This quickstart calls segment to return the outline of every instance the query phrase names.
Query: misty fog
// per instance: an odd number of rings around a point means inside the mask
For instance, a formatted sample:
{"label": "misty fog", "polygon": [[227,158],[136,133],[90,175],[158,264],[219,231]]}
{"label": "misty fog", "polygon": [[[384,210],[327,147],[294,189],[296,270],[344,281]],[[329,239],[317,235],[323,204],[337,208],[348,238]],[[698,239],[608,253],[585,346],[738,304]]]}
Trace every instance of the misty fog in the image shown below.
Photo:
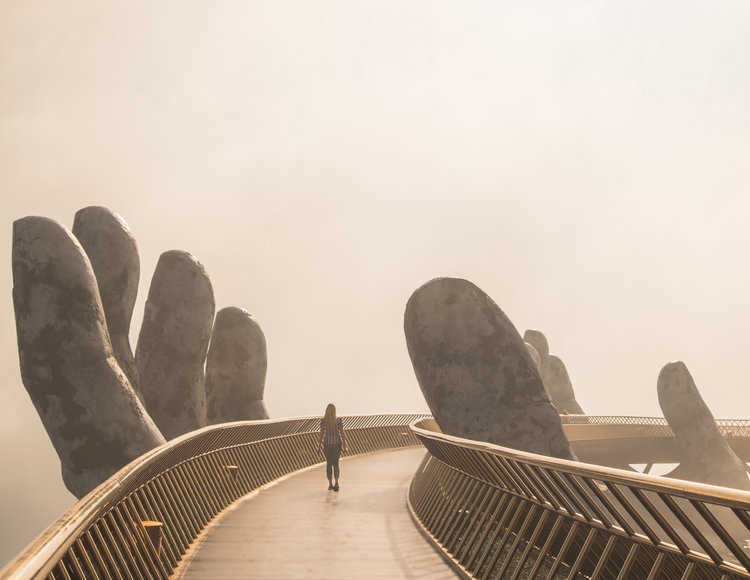
{"label": "misty fog", "polygon": [[750,184],[750,5],[746,2],[461,2],[131,2],[114,5],[85,0],[73,3],[26,1],[0,4],[0,210],[6,243],[0,281],[6,297],[0,316],[0,360],[6,376],[0,394],[0,441],[4,462],[0,484],[0,565],[9,559],[74,502],[61,481],[58,459],[20,380],[11,289],[11,221],[27,215],[48,215],[70,228],[77,208],[102,204],[124,216],[138,242],[141,259],[140,293],[130,333],[135,345],[151,276],[160,252],[180,248],[196,255],[211,276],[218,308],[233,305],[248,309],[265,331],[269,365],[264,399],[272,417],[317,414],[332,400],[343,414],[426,409],[405,348],[402,311],[411,292],[428,279],[445,275],[465,277],[491,295],[519,329],[540,328],[568,367],[579,402],[591,414],[659,415],[655,380],[663,363],[684,359],[716,417],[749,417],[747,390]]}

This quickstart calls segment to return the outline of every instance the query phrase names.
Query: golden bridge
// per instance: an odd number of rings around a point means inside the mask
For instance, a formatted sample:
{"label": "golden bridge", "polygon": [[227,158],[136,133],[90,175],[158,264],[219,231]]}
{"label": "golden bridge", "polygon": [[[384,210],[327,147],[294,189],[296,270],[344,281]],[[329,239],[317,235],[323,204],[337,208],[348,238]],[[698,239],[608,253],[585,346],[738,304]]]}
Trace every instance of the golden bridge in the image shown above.
{"label": "golden bridge", "polygon": [[[181,436],[137,458],[83,498],[0,571],[2,579],[299,578],[474,578],[711,579],[750,578],[750,492],[672,479],[611,466],[680,462],[672,431],[663,418],[571,415],[561,416],[565,432],[581,462],[558,459],[443,434],[430,417],[419,413],[345,416],[349,447],[342,469],[342,492],[326,492],[317,450],[319,418],[310,417],[217,424]],[[716,420],[720,431],[743,462],[750,460],[750,421]]]}

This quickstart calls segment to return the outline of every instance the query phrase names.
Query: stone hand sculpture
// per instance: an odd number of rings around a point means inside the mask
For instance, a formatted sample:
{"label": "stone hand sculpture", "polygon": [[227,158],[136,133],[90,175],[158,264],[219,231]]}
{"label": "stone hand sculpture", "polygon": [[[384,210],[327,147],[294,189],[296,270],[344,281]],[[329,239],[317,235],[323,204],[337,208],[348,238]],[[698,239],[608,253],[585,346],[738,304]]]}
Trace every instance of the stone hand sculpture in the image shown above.
{"label": "stone hand sculpture", "polygon": [[667,476],[745,490],[750,490],[750,481],[747,476],[745,463],[736,455],[718,429],[713,416],[699,392],[691,375],[683,361],[669,363],[663,367],[659,375],[657,385],[658,399],[664,415],[674,433],[681,457],[681,464]]}
{"label": "stone hand sculpture", "polygon": [[528,329],[524,334],[524,340],[536,350],[540,358],[540,372],[545,386],[553,404],[560,413],[584,414],[584,412],[576,399],[568,372],[562,360],[557,356],[550,354],[548,341],[543,333],[537,330]]}
{"label": "stone hand sculpture", "polygon": [[413,293],[406,306],[404,326],[408,349],[420,387],[437,422],[445,433],[564,459],[575,459],[557,413],[550,401],[531,355],[512,323],[497,305],[479,288],[467,280],[452,278],[437,278],[425,284]]}
{"label": "stone hand sculpture", "polygon": [[92,206],[79,210],[74,217],[73,233],[86,251],[96,278],[115,357],[142,402],[143,400],[139,385],[139,379],[129,339],[130,324],[137,294],[140,271],[140,261],[135,239],[123,219],[112,211],[103,207]]}
{"label": "stone hand sculpture", "polygon": [[242,420],[267,419],[268,415],[263,400],[263,395],[267,364],[266,342],[261,328],[243,308],[228,307],[220,310],[216,316],[206,363],[207,424],[211,424]]}
{"label": "stone hand sculpture", "polygon": [[215,306],[212,285],[202,264],[188,252],[173,250],[161,254],[151,282],[135,356],[145,403],[150,414],[168,440],[206,425],[206,403],[204,366],[210,339]]}
{"label": "stone hand sculpture", "polygon": [[165,441],[143,406],[115,357],[96,280],[87,254],[73,235],[59,223],[43,217],[27,217],[14,222],[12,255],[13,277],[13,300],[16,318],[21,377],[61,460],[63,481],[70,491],[80,498],[124,465]]}
{"label": "stone hand sculpture", "polygon": [[[153,278],[135,358],[128,337],[139,277],[139,260],[136,242],[122,218],[107,208],[91,206],[76,212],[73,229],[75,236],[57,222],[36,216],[15,221],[13,245],[14,304],[16,312],[20,364],[23,381],[60,457],[65,485],[79,498],[131,460],[166,441],[159,428],[170,438],[206,425],[206,401],[204,369],[213,320],[214,302],[212,287],[203,267],[188,252],[172,251],[162,255]],[[211,401],[218,421],[234,420],[230,411],[242,409],[241,419],[268,417],[262,400],[266,366],[266,342],[257,324],[243,310],[230,308],[218,317],[211,367],[215,369]],[[244,381],[244,391],[236,388]]]}

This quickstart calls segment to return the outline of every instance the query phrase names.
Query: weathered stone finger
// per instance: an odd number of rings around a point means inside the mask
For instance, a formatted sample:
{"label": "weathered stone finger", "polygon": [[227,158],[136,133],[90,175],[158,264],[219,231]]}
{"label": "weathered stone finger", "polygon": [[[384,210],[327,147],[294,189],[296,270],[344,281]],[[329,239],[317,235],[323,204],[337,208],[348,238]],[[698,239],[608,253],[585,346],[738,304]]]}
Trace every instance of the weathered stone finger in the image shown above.
{"label": "weathered stone finger", "polygon": [[512,323],[490,297],[469,281],[455,278],[436,278],[414,291],[407,304],[404,325],[408,349],[418,381],[433,415],[444,432],[462,437],[489,442],[521,450],[568,459],[575,457],[563,432],[559,416],[550,402],[530,354]]}
{"label": "weathered stone finger", "polygon": [[532,344],[528,342],[524,342],[525,345],[541,377],[542,367],[542,363],[541,358],[536,348]]}
{"label": "weathered stone finger", "polygon": [[135,357],[146,407],[166,438],[170,439],[205,425],[206,408],[204,368],[214,314],[214,297],[211,283],[202,264],[188,252],[173,250],[161,254],[154,273],[146,305]]}
{"label": "weathered stone finger", "polygon": [[140,271],[140,264],[136,241],[127,225],[121,217],[105,207],[91,206],[81,209],[76,213],[73,226],[73,233],[86,251],[96,278],[114,353],[120,366],[128,378],[131,385],[142,400],[137,370],[129,339],[130,324],[137,294]]}
{"label": "weathered stone finger", "polygon": [[524,341],[530,344],[535,348],[542,360],[543,363],[549,355],[549,344],[547,338],[540,330],[529,329],[525,331],[523,338]]}
{"label": "weathered stone finger", "polygon": [[567,414],[585,414],[575,397],[571,381],[566,368],[562,360],[558,357],[554,355],[550,355],[547,360],[545,384],[548,392],[553,403],[560,413]]}
{"label": "weathered stone finger", "polygon": [[80,498],[127,463],[165,441],[141,403],[113,354],[98,288],[90,262],[83,248],[71,233],[55,221],[41,217],[26,217],[15,222],[13,228],[13,297],[22,380],[61,460],[63,478],[67,489]]}
{"label": "weathered stone finger", "polygon": [[216,316],[206,363],[207,424],[211,424],[242,420],[268,419],[268,415],[263,400],[267,363],[266,340],[260,327],[245,309],[234,307],[220,309]]}
{"label": "weathered stone finger", "polygon": [[549,344],[547,338],[541,331],[530,329],[524,332],[524,340],[533,346],[539,354],[540,360],[540,374],[552,402],[558,412],[565,414],[583,414],[584,412],[575,397],[571,381],[564,363],[559,357],[550,354]]}
{"label": "weathered stone finger", "polygon": [[746,466],[730,447],[719,431],[714,418],[699,392],[691,375],[683,361],[669,363],[663,367],[658,377],[657,388],[659,402],[665,417],[674,433],[682,460],[679,467],[667,475],[672,477],[723,486],[749,490],[750,486],[746,471]]}

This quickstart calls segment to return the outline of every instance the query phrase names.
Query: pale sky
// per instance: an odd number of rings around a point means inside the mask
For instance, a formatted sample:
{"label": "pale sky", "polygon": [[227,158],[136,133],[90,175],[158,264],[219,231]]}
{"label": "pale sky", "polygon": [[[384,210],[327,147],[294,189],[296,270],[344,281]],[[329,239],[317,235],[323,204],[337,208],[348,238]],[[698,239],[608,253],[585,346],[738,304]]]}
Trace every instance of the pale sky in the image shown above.
{"label": "pale sky", "polygon": [[655,383],[660,368],[670,360],[684,360],[716,417],[750,417],[747,389],[750,217],[750,2],[738,1],[518,2],[387,1],[129,2],[0,1],[0,217],[7,245],[0,280],[6,299],[0,314],[0,360],[6,376],[0,391],[0,445],[5,463],[0,480],[0,563],[7,561],[74,502],[62,485],[57,457],[20,380],[11,292],[11,221],[27,215],[45,215],[71,227],[76,209],[102,204],[123,215],[139,242],[142,282],[131,335],[135,341],[151,276],[160,252],[179,248],[196,254],[211,276],[218,306],[246,307],[265,330],[270,355],[265,401],[272,417],[320,413],[330,400],[344,413],[427,409],[411,369],[403,333],[403,309],[411,292],[430,278],[449,275],[470,278],[496,301],[519,329],[540,328],[566,363],[580,403],[589,414],[660,414]]}

